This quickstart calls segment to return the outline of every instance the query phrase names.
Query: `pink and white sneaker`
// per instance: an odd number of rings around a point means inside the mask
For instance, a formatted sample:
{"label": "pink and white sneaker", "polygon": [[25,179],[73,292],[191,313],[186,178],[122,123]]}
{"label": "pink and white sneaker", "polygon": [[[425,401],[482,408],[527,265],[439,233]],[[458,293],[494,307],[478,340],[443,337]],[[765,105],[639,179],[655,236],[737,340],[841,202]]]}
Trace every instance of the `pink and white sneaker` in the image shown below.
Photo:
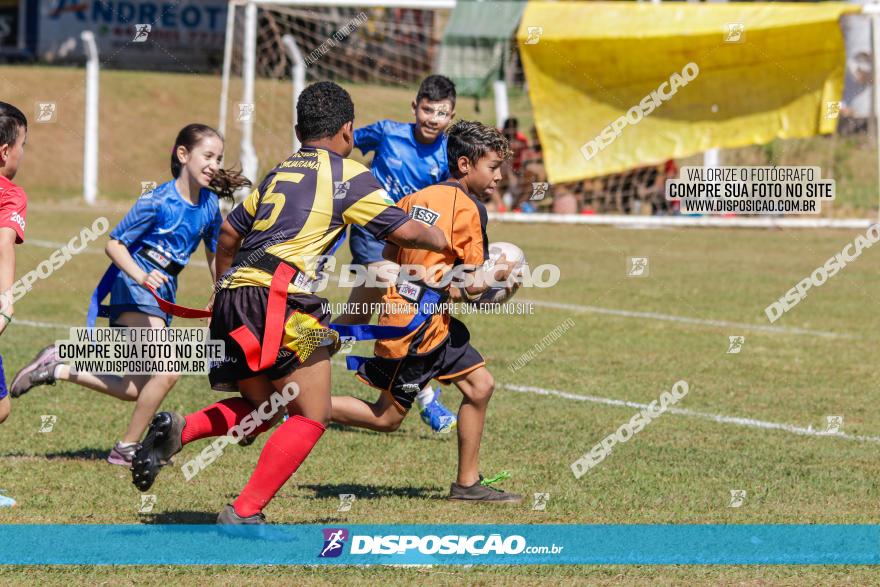
{"label": "pink and white sneaker", "polygon": [[44,348],[15,376],[9,389],[10,395],[14,398],[18,398],[37,386],[44,385],[54,385],[56,381],[54,375],[55,367],[62,363],[58,357],[57,350],[54,344]]}
{"label": "pink and white sneaker", "polygon": [[107,462],[114,465],[124,466],[127,468],[131,468],[133,457],[138,447],[138,443],[125,443],[117,442],[108,457]]}

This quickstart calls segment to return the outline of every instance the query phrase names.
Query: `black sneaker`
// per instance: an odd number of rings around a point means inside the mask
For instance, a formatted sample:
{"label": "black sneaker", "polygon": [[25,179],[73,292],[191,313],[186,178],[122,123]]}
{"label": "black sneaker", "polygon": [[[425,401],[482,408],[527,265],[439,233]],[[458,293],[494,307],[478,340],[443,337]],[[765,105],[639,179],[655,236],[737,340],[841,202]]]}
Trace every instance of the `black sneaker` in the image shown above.
{"label": "black sneaker", "polygon": [[447,499],[476,502],[509,503],[520,503],[523,499],[521,495],[516,494],[504,491],[491,486],[494,480],[485,480],[481,474],[478,481],[470,486],[462,486],[454,482],[451,485],[450,494]]}
{"label": "black sneaker", "polygon": [[135,453],[132,462],[132,472],[133,484],[142,492],[150,489],[154,482],[161,467],[169,463],[172,457],[182,449],[182,431],[185,425],[185,418],[179,414],[168,412],[161,412],[155,416],[145,437]]}
{"label": "black sneaker", "polygon": [[217,519],[217,524],[224,525],[263,525],[267,524],[265,516],[262,512],[246,517],[241,517],[236,513],[232,504],[227,504],[227,506],[222,510]]}
{"label": "black sneaker", "polygon": [[54,385],[56,381],[54,374],[55,367],[62,363],[58,358],[56,348],[54,344],[44,348],[14,377],[9,392],[14,399],[23,395],[35,387],[42,385]]}

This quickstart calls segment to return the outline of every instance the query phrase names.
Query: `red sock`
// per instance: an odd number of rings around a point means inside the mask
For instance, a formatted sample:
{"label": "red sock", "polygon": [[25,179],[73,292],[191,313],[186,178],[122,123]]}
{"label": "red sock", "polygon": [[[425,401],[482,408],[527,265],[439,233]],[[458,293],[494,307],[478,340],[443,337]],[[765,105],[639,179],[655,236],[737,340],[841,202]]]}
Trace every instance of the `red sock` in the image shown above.
{"label": "red sock", "polygon": [[[246,400],[240,397],[226,399],[186,416],[186,424],[182,432],[182,441],[184,445],[199,439],[226,435],[231,428],[240,422],[246,416],[254,411],[254,406]],[[253,434],[261,433],[269,428],[269,421],[257,427]]]}
{"label": "red sock", "polygon": [[324,432],[326,427],[316,421],[297,415],[291,417],[276,430],[269,438],[261,453],[255,470],[245,487],[233,505],[237,515],[244,517],[254,515],[262,510],[307,457]]}

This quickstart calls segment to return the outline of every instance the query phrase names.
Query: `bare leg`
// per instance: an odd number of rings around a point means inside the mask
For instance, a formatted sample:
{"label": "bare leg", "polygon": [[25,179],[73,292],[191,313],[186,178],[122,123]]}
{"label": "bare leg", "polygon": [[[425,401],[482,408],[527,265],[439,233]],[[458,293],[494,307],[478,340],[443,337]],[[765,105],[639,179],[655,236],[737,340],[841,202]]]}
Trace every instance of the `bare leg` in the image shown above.
{"label": "bare leg", "polygon": [[[176,373],[161,373],[148,378],[140,386],[132,416],[127,432],[123,438],[123,442],[138,442],[142,437],[165,397],[181,376]],[[133,327],[148,326],[154,328],[164,328],[166,325],[164,320],[158,317],[132,312],[127,312],[120,315],[118,322],[123,325]]]}
{"label": "bare leg", "polygon": [[360,399],[348,396],[336,396],[331,398],[332,408],[332,421],[339,424],[364,428],[382,432],[392,432],[398,429],[407,412],[402,411],[386,394],[381,394],[378,400],[374,403],[368,403]]}
{"label": "bare leg", "polygon": [[[131,375],[123,377],[112,375],[95,375],[85,372],[72,372],[68,366],[62,365],[56,375],[57,379],[67,381],[111,396],[124,401],[134,401],[138,399],[141,390],[148,381],[149,376],[143,375]],[[137,312],[125,312],[119,316],[119,323],[131,327],[164,327],[164,321],[160,318]]]}
{"label": "bare leg", "polygon": [[313,352],[302,366],[286,377],[272,382],[276,390],[281,390],[289,383],[294,382],[299,388],[299,395],[287,406],[289,415],[299,415],[320,423],[325,426],[329,423],[331,416],[331,372],[329,356],[329,350],[325,347],[320,347]]}
{"label": "bare leg", "polygon": [[179,379],[180,375],[176,373],[162,373],[150,377],[143,386],[137,399],[129,426],[122,440],[123,443],[138,442],[143,436],[152,419],[157,412],[167,394]]}
{"label": "bare leg", "polygon": [[255,409],[268,400],[275,389],[271,382],[264,375],[258,375],[249,379],[238,381],[239,391],[243,398],[247,400]]}
{"label": "bare leg", "polygon": [[83,372],[72,372],[67,365],[62,365],[56,373],[56,379],[67,381],[97,391],[124,401],[136,401],[139,391],[147,381],[148,375],[138,375],[122,377],[114,375],[95,375]]}
{"label": "bare leg", "polygon": [[[286,385],[293,383],[300,389],[298,395],[287,407],[287,412],[291,415],[300,415],[326,425],[330,419],[330,370],[329,353],[325,346],[314,351],[304,364],[286,377],[270,382],[265,376],[261,375],[238,382],[241,395],[256,409],[269,400],[273,393],[283,390]],[[283,413],[273,416],[273,421],[278,420]]]}
{"label": "bare leg", "polygon": [[10,396],[6,395],[3,399],[0,399],[0,423],[4,422],[9,415],[11,411],[11,407]]}
{"label": "bare leg", "polygon": [[[139,442],[165,397],[181,375],[174,373],[163,373],[152,376],[142,375],[131,375],[123,377],[112,375],[96,375],[80,372],[71,372],[68,366],[62,366],[59,370],[58,379],[65,380],[126,401],[136,401],[131,420],[122,442],[127,443]],[[136,312],[124,312],[118,319],[119,324],[130,327],[142,327],[165,328],[165,321],[158,317]]]}
{"label": "bare leg", "polygon": [[479,453],[488,403],[494,389],[494,379],[490,372],[483,366],[460,377],[452,380],[464,395],[458,415],[458,447],[459,459],[457,483],[462,486],[471,486],[479,480]]}

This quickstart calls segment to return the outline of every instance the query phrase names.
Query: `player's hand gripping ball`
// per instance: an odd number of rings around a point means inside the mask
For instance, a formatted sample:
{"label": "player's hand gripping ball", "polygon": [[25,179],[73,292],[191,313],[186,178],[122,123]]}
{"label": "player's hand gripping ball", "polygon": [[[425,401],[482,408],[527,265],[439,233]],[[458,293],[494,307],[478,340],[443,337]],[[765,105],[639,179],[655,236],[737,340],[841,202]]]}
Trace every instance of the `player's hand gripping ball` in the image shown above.
{"label": "player's hand gripping ball", "polygon": [[524,253],[521,248],[511,243],[505,242],[496,242],[489,245],[489,258],[482,267],[491,270],[503,255],[509,263],[513,264],[514,268],[504,285],[492,287],[469,302],[475,305],[498,304],[503,303],[512,298],[521,285],[524,271],[527,265]]}

